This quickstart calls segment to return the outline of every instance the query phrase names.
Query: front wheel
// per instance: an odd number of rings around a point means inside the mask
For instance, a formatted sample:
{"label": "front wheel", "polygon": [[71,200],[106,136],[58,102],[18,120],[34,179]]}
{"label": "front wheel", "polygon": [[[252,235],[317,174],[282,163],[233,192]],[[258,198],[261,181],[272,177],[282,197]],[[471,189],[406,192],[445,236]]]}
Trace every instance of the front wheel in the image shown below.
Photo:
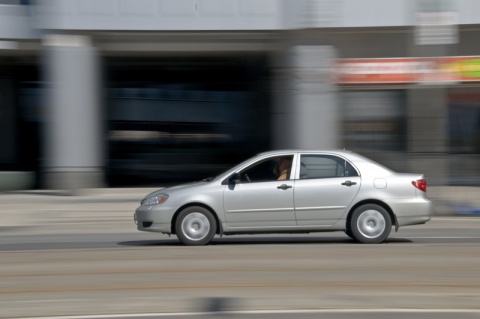
{"label": "front wheel", "polygon": [[177,236],[182,243],[186,245],[205,245],[209,243],[215,235],[217,226],[216,220],[212,213],[205,208],[196,206],[184,208],[179,214],[175,224],[175,228]]}
{"label": "front wheel", "polygon": [[357,207],[353,213],[350,224],[350,229],[354,239],[362,243],[382,243],[389,235],[391,230],[392,224],[391,218],[388,212],[381,206],[374,204],[368,204]]}

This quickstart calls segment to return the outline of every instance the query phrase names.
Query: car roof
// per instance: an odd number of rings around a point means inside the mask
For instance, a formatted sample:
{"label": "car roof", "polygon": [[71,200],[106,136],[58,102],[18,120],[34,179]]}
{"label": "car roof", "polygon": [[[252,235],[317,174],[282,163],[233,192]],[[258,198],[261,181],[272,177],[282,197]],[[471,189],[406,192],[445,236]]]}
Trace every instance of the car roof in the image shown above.
{"label": "car roof", "polygon": [[314,154],[320,154],[337,155],[342,156],[351,161],[356,165],[364,166],[364,170],[367,167],[363,165],[373,166],[386,172],[392,173],[392,170],[377,162],[369,158],[349,150],[343,149],[282,149],[259,153],[255,158],[266,156],[273,156],[277,155],[279,156],[291,153]]}
{"label": "car roof", "polygon": [[257,156],[274,155],[281,155],[287,153],[330,153],[334,154],[353,155],[357,155],[356,153],[343,149],[344,150],[338,149],[278,149],[280,150],[275,150],[264,152],[257,154]]}
{"label": "car roof", "polygon": [[277,150],[273,150],[260,153],[235,166],[223,173],[217,176],[214,180],[222,179],[233,172],[239,169],[240,167],[249,165],[254,162],[263,157],[276,156],[282,156],[290,154],[298,153],[305,154],[318,154],[337,155],[342,156],[355,164],[353,165],[359,165],[363,166],[368,169],[368,167],[372,165],[382,170],[387,173],[392,173],[393,171],[386,167],[366,157],[349,150],[331,149],[279,149]]}

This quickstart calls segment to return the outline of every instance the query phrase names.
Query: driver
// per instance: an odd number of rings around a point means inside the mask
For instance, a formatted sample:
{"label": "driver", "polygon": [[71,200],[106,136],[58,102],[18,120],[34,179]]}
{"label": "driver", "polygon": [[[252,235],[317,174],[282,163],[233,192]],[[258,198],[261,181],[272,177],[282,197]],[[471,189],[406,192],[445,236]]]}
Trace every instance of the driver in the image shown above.
{"label": "driver", "polygon": [[284,156],[286,157],[281,157],[274,169],[274,173],[278,176],[277,180],[285,180],[289,179],[291,169],[292,161],[292,157],[288,157]]}

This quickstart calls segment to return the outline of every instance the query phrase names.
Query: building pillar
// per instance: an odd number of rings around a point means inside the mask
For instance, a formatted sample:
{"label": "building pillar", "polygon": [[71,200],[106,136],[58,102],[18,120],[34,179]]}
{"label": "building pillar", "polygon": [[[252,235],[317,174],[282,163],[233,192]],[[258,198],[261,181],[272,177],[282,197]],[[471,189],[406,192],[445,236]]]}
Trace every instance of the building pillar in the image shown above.
{"label": "building pillar", "polygon": [[273,132],[272,145],[274,149],[289,148],[312,149],[333,149],[339,147],[339,127],[337,101],[337,89],[332,80],[332,63],[335,58],[335,52],[332,46],[308,45],[310,46],[296,46],[277,55],[274,59],[273,67],[274,75],[274,89],[272,122]]}
{"label": "building pillar", "polygon": [[99,58],[88,37],[64,35],[48,35],[44,41],[45,65],[45,78],[47,85],[45,137],[44,184],[45,188],[72,191],[103,186],[103,147],[102,114],[100,102]]}
{"label": "building pillar", "polygon": [[[409,171],[423,173],[430,185],[447,185],[450,173],[449,155],[448,106],[448,87],[435,80],[431,83],[419,83],[408,90],[407,106],[408,118],[408,143]],[[437,44],[439,45],[420,45],[415,43],[410,49],[410,56],[415,57],[423,58],[454,55],[456,45]]]}
{"label": "building pillar", "polygon": [[447,183],[449,172],[448,149],[448,112],[447,89],[440,87],[417,87],[409,90],[408,107],[408,149],[410,160],[410,171],[424,173],[429,183],[433,185],[443,185]]}

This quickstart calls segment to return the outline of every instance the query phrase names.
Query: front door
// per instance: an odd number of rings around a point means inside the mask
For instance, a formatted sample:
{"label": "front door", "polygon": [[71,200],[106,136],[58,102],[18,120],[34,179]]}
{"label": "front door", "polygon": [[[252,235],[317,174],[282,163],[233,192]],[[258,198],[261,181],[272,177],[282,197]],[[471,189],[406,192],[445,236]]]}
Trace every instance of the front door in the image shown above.
{"label": "front door", "polygon": [[[282,172],[278,171],[278,162],[282,159],[279,157],[274,157],[263,159],[240,172],[240,181],[234,184],[231,184],[226,187],[224,193],[224,207],[228,226],[234,228],[253,228],[259,230],[262,228],[275,227],[296,226],[295,213],[293,204],[294,184],[290,177],[290,168],[287,169],[287,176],[285,180],[277,180],[280,176]],[[289,156],[290,160],[290,166],[293,156]],[[285,177],[285,170],[282,170],[284,174]]]}

